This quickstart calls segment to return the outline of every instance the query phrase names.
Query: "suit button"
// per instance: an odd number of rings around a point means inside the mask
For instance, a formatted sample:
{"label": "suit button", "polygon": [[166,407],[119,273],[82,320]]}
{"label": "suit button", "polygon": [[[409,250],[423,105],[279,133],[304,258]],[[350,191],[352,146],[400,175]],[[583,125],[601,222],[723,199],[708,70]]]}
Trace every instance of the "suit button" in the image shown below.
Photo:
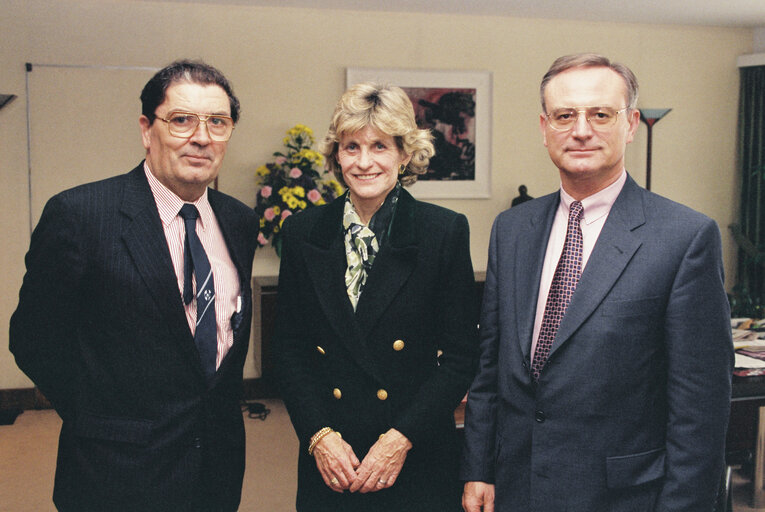
{"label": "suit button", "polygon": [[394,341],[393,345],[393,349],[396,351],[401,351],[405,346],[405,344],[403,340],[397,339],[399,340]]}
{"label": "suit button", "polygon": [[202,442],[201,438],[198,437],[193,440],[193,446],[196,448],[201,448],[202,446]]}
{"label": "suit button", "polygon": [[539,410],[538,410],[536,411],[535,412],[535,421],[539,423],[544,423],[546,419],[546,417],[543,411]]}
{"label": "suit button", "polygon": [[317,346],[316,348],[318,352],[322,355],[325,355],[326,353],[324,349],[320,346]]}
{"label": "suit button", "polygon": [[338,388],[334,388],[333,390],[333,394],[334,398],[338,399],[338,400],[342,398],[342,393],[340,389]]}
{"label": "suit button", "polygon": [[382,401],[384,401],[387,399],[388,395],[387,391],[384,389],[379,389],[377,392],[377,398]]}

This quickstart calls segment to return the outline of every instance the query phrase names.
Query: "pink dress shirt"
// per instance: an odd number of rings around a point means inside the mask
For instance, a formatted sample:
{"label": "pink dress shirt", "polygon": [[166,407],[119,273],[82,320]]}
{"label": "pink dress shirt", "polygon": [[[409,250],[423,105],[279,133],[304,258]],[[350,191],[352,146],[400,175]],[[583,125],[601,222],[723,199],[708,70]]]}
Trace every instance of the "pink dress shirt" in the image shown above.
{"label": "pink dress shirt", "polygon": [[[233,332],[231,324],[232,315],[241,308],[240,285],[237,271],[230,257],[222,232],[208,200],[207,191],[194,203],[201,216],[197,219],[196,231],[210,262],[213,274],[215,293],[215,308],[217,328],[217,347],[216,368],[220,366],[221,361],[233,344]],[[159,212],[177,280],[179,291],[179,299],[182,303],[184,280],[184,263],[183,258],[185,234],[184,220],[177,214],[185,202],[166,187],[153,175],[145,161],[144,169]],[[184,305],[187,321],[193,335],[196,324],[196,301],[192,300],[189,305]]]}

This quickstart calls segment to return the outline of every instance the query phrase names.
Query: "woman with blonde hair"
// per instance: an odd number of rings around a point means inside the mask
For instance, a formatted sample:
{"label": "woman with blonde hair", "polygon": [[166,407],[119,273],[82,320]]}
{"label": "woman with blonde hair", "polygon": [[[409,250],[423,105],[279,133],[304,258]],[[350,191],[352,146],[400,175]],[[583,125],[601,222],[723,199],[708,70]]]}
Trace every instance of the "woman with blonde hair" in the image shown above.
{"label": "woman with blonde hair", "polygon": [[348,89],[338,102],[322,148],[330,169],[349,190],[334,202],[290,217],[284,222],[275,353],[281,390],[299,441],[297,511],[440,512],[461,510],[457,469],[459,449],[453,413],[475,373],[477,310],[466,216],[414,199],[403,187],[413,183],[425,171],[434,152],[429,131],[417,128],[412,104],[401,88],[364,82]]}

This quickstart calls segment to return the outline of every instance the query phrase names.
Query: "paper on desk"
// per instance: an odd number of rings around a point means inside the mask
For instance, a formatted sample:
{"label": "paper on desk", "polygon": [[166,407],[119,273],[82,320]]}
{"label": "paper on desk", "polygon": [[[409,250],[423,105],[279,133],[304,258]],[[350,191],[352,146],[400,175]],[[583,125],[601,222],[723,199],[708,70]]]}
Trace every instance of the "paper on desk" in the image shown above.
{"label": "paper on desk", "polygon": [[752,358],[735,352],[735,368],[765,368],[765,361]]}
{"label": "paper on desk", "polygon": [[752,348],[761,347],[765,348],[765,339],[757,339],[753,340],[733,340],[734,349],[747,348]]}

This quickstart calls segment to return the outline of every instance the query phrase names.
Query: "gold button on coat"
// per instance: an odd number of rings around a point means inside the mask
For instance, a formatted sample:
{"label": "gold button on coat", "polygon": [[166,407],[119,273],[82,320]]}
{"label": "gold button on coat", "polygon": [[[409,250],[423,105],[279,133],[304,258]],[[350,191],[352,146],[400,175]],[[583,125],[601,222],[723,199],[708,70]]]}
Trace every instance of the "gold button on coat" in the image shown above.
{"label": "gold button on coat", "polygon": [[379,389],[377,392],[377,398],[382,401],[386,400],[388,396],[388,394],[386,390],[384,389]]}
{"label": "gold button on coat", "polygon": [[342,393],[340,389],[338,388],[334,388],[333,391],[333,395],[337,400],[341,399],[342,395]]}
{"label": "gold button on coat", "polygon": [[393,349],[396,351],[401,351],[405,346],[405,344],[403,340],[399,339],[393,342]]}
{"label": "gold button on coat", "polygon": [[318,352],[322,355],[325,355],[326,352],[325,351],[321,346],[317,346],[316,348]]}

